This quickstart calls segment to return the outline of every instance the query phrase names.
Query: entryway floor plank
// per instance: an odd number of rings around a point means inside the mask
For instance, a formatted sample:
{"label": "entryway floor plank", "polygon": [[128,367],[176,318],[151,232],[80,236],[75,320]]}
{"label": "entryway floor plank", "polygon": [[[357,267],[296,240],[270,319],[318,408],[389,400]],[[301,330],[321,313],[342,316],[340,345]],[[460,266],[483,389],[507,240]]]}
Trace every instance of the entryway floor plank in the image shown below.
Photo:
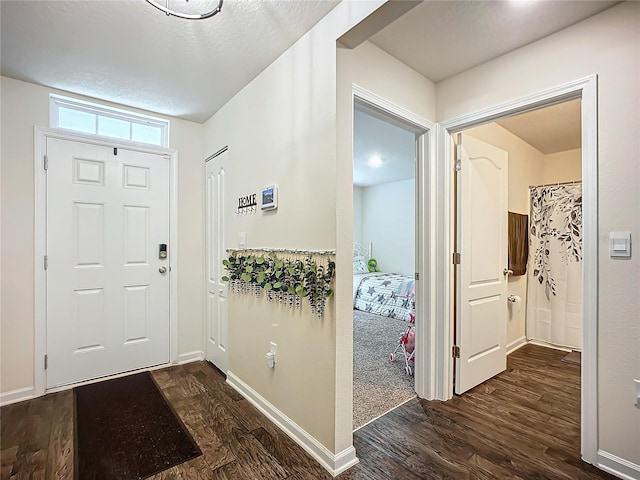
{"label": "entryway floor plank", "polygon": [[[412,400],[355,432],[353,440],[361,463],[339,476],[339,480],[490,479],[609,479],[613,477],[581,461],[579,452],[580,366],[560,361],[567,353],[528,344],[510,355],[506,371],[463,395],[446,402]],[[161,390],[203,451],[203,455],[154,476],[153,480],[263,479],[296,480],[330,480],[330,475],[298,446],[225,382],[223,375],[204,361],[154,371],[153,375]],[[1,479],[34,478],[73,479],[73,395],[66,391],[0,408]]]}

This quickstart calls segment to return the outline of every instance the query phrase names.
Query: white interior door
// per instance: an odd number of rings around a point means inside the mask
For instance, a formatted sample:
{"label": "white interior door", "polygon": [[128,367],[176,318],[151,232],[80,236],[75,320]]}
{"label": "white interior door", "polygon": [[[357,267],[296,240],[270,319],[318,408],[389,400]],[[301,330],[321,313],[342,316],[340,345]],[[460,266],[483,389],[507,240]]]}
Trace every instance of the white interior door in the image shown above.
{"label": "white interior door", "polygon": [[455,393],[461,394],[506,369],[507,288],[508,278],[504,270],[508,264],[508,153],[467,135],[461,134],[461,143],[458,147],[458,158],[461,162],[457,177],[458,206],[457,211],[457,241],[461,260],[457,272],[456,344],[459,348],[459,356],[456,360]]}
{"label": "white interior door", "polygon": [[48,169],[47,174],[47,354],[48,358],[47,387],[54,387],[169,362],[169,258],[159,259],[159,244],[169,244],[169,162],[162,155],[145,153],[112,148],[73,141],[49,138],[47,142]]}
{"label": "white interior door", "polygon": [[206,334],[205,357],[224,373],[228,371],[227,344],[228,332],[227,295],[227,284],[221,280],[224,275],[222,262],[226,255],[225,238],[225,174],[224,167],[228,153],[226,151],[207,162],[205,167],[206,173],[206,299]]}

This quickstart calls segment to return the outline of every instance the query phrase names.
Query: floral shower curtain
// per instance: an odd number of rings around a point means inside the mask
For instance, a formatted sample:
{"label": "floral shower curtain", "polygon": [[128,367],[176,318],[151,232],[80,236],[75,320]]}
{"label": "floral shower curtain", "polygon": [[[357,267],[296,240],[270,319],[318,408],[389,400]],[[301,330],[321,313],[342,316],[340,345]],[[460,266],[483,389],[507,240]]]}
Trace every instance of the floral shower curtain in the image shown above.
{"label": "floral shower curtain", "polygon": [[583,290],[582,269],[582,202],[581,183],[572,184],[531,187],[530,238],[527,302],[527,337],[557,345],[582,350],[582,294]]}

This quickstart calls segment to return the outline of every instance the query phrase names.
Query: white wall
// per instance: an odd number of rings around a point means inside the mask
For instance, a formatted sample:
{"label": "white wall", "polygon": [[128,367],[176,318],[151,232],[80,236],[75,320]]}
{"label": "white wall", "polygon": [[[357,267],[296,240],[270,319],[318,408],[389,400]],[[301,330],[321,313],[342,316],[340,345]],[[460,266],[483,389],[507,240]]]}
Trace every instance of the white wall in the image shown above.
{"label": "white wall", "polygon": [[[513,212],[529,215],[529,186],[542,183],[544,175],[544,163],[545,155],[496,123],[491,123],[465,131],[469,135],[507,151],[509,159],[508,166],[509,185],[508,200],[508,209]],[[508,294],[520,296],[522,300],[518,309],[510,305],[507,329],[507,346],[511,345],[525,337],[526,313],[527,275],[509,277],[508,286]]]}
{"label": "white wall", "polygon": [[[238,231],[247,232],[247,246],[310,249],[337,249],[336,299],[330,301],[322,319],[313,316],[306,305],[300,311],[240,295],[229,295],[229,370],[311,435],[331,452],[341,452],[352,446],[351,375],[352,315],[336,316],[336,305],[342,297],[351,303],[353,200],[352,171],[340,172],[336,160],[336,39],[375,9],[377,2],[343,2],[322,19],[317,25],[242,90],[205,124],[205,153],[210,154],[228,144],[229,153],[225,171],[228,212],[226,241],[228,246],[237,246]],[[232,212],[238,196],[259,192],[261,188],[274,183],[279,186],[279,206],[277,211],[236,217]],[[348,205],[348,215],[336,211],[337,197],[336,184],[338,176],[346,179],[348,189],[342,192]],[[268,350],[270,340],[278,343],[278,365],[271,371],[264,365],[264,352]],[[338,221],[347,222],[344,227],[349,233],[345,248],[337,248]],[[346,370],[336,371],[337,362],[345,362]]]}
{"label": "white wall", "polygon": [[352,52],[352,79],[353,83],[369,91],[378,95],[388,101],[428,120],[434,121],[436,114],[436,89],[435,84],[405,64],[368,41],[355,48]]}
{"label": "white wall", "polygon": [[640,90],[638,82],[640,75],[640,2],[625,2],[562,31],[438,84],[438,121],[444,121],[532,94],[594,73],[598,75],[598,169],[599,289],[598,334],[599,448],[640,466],[640,416],[633,402],[633,378],[640,378],[640,325],[638,314],[640,310],[640,255],[622,260],[609,258],[608,235],[612,230],[628,230],[635,239],[640,238],[640,138],[637,134],[640,129]]}
{"label": "white wall", "polygon": [[400,181],[363,188],[362,237],[366,246],[370,240],[373,244],[372,256],[377,260],[379,269],[383,272],[397,273],[408,276],[413,276],[415,272],[415,179]]}
{"label": "white wall", "polygon": [[542,183],[547,184],[547,183],[568,182],[582,179],[582,167],[581,148],[567,151],[554,153],[545,155],[544,162],[544,177]]}
{"label": "white wall", "polygon": [[364,187],[353,186],[353,241],[361,244],[366,247],[365,241],[363,235],[363,222],[364,214],[363,210],[364,206],[363,202],[364,198]]}
{"label": "white wall", "polygon": [[[2,180],[1,215],[2,234],[1,269],[2,286],[1,299],[1,380],[0,392],[4,393],[19,389],[32,387],[34,382],[34,152],[33,126],[49,127],[49,94],[54,93],[81,98],[64,92],[8,78],[1,77],[1,134],[2,138],[1,155]],[[202,350],[203,294],[203,268],[202,264],[203,236],[202,222],[203,216],[202,173],[203,167],[202,125],[163,116],[171,120],[169,145],[179,151],[178,175],[179,241],[178,294],[179,353]]]}

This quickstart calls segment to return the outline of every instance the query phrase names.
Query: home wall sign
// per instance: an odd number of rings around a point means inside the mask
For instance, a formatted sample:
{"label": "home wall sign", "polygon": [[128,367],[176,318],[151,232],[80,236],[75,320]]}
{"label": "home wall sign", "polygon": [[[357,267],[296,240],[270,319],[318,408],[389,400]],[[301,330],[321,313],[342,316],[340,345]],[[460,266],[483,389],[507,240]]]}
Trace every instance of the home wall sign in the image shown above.
{"label": "home wall sign", "polygon": [[257,194],[253,193],[245,196],[238,197],[238,205],[236,211],[236,215],[244,214],[253,213],[257,211]]}

